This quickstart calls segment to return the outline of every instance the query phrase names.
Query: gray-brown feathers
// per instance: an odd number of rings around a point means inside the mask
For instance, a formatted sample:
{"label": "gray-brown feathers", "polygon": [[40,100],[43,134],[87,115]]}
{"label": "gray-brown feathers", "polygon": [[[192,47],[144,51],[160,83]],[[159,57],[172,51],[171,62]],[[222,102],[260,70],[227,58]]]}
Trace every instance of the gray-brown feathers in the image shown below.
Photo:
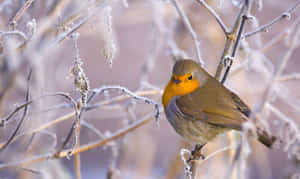
{"label": "gray-brown feathers", "polygon": [[198,68],[199,64],[192,60],[177,60],[173,68],[173,74],[178,75],[185,75],[185,74],[193,72],[198,70]]}

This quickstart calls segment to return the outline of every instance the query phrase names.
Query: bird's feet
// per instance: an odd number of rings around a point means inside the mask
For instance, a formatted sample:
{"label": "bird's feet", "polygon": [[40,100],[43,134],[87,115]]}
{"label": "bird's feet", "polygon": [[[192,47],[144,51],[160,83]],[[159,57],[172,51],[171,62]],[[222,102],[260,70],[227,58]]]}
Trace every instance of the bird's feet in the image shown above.
{"label": "bird's feet", "polygon": [[202,148],[203,148],[205,144],[202,145],[196,144],[194,149],[193,149],[189,158],[187,161],[189,163],[192,161],[197,160],[201,160],[199,159],[204,160],[205,158],[205,157],[202,153]]}

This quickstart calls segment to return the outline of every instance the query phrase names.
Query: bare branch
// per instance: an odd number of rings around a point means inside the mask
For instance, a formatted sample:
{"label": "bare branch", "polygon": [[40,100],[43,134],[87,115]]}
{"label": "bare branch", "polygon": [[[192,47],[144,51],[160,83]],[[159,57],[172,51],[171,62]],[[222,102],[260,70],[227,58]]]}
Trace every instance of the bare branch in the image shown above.
{"label": "bare branch", "polygon": [[[81,174],[80,165],[81,167],[80,160],[80,154],[78,153],[76,154],[75,155],[74,159],[75,171],[76,175],[76,179],[80,179],[81,178]],[[79,145],[79,140],[77,143],[78,147]],[[77,147],[76,145],[75,149]]]}
{"label": "bare branch", "polygon": [[104,139],[105,137],[103,133],[93,125],[84,120],[81,120],[81,124],[85,127],[89,129],[95,133],[99,138]]}
{"label": "bare branch", "polygon": [[[246,19],[248,18],[246,14],[245,13],[242,17],[242,19],[239,30],[237,33],[237,37],[234,44],[233,43],[233,48],[231,53],[231,57],[225,56],[224,60],[225,68],[226,66],[225,71],[225,72],[221,81],[221,83],[225,83],[225,81],[226,79],[233,62],[233,58],[235,57],[235,54],[238,48],[242,33],[242,31],[243,31]],[[229,62],[226,62],[227,61]]]}
{"label": "bare branch", "polygon": [[[242,7],[239,12],[235,19],[234,24],[232,28],[229,33],[226,34],[226,40],[224,49],[221,57],[215,74],[215,78],[223,83],[224,83],[231,67],[232,63],[233,60],[240,41],[245,22],[248,18],[250,9],[252,5],[252,0],[245,0]],[[223,73],[224,70],[224,75]]]}
{"label": "bare branch", "polygon": [[[55,95],[60,95],[64,97],[72,104],[74,109],[75,119],[69,132],[61,147],[57,150],[57,154],[58,153],[62,150],[63,150],[65,146],[66,146],[70,139],[73,133],[74,129],[78,130],[76,129],[78,128],[78,124],[80,121],[80,112],[82,111],[79,111],[78,106],[76,102],[69,94],[63,93],[58,93]],[[73,147],[71,148],[75,148],[79,140],[77,139],[80,137],[75,134],[75,143]],[[76,131],[76,132],[77,133],[79,131]]]}
{"label": "bare branch", "polygon": [[282,13],[282,14],[275,18],[273,20],[268,23],[264,25],[263,25],[256,30],[255,30],[251,32],[245,33],[243,36],[243,38],[246,38],[256,34],[260,32],[264,32],[273,25],[281,20],[290,18],[292,12],[297,8],[300,3],[300,0],[298,0],[295,4],[286,11]]}
{"label": "bare branch", "polygon": [[1,119],[0,124],[1,122],[0,126],[3,127],[7,121],[8,121],[20,110],[26,107],[34,101],[29,101],[15,108],[8,116],[3,119]]}
{"label": "bare branch", "polygon": [[[72,18],[67,20],[66,22],[72,24],[78,20],[80,20],[71,27],[70,26],[69,30],[59,35],[58,36],[55,41],[50,47],[52,46],[52,47],[64,40],[67,37],[71,34],[75,32],[77,30],[83,25],[101,9],[103,8],[107,1],[108,0],[100,0],[101,3],[99,4],[95,7],[94,8],[90,8],[87,10],[78,14],[74,17],[72,17]],[[69,22],[69,20],[73,21],[71,22]]]}
{"label": "bare branch", "polygon": [[22,170],[36,175],[42,176],[41,173],[41,172],[27,168],[20,167],[22,168],[19,169],[23,169]]}
{"label": "bare branch", "polygon": [[64,150],[60,152],[53,155],[49,154],[41,155],[42,156],[37,156],[27,159],[20,161],[3,164],[0,164],[0,169],[1,169],[23,165],[28,165],[46,160],[48,159],[63,158],[68,156],[71,151],[71,155],[72,155],[90,150],[97,147],[103,146],[110,142],[115,140],[121,137],[146,124],[152,120],[151,115],[152,114],[148,114],[142,119],[134,123],[123,129],[119,130],[114,133],[109,137],[105,139],[101,139],[97,141],[86,144],[79,147],[74,150]]}
{"label": "bare branch", "polygon": [[228,30],[226,26],[220,16],[215,12],[213,8],[208,5],[205,1],[206,0],[197,0],[197,2],[204,6],[213,17],[214,15],[214,17],[220,26],[225,35],[228,33]]}
{"label": "bare branch", "polygon": [[[23,114],[21,118],[21,119],[17,125],[16,129],[14,131],[5,144],[0,147],[0,152],[1,152],[12,142],[16,135],[23,123],[27,114],[28,105],[25,105]],[[32,71],[31,69],[30,71],[27,78],[27,88],[26,95],[25,99],[27,103],[29,101],[30,87],[30,82]]]}
{"label": "bare branch", "polygon": [[291,34],[296,28],[300,21],[300,17],[298,17],[292,24],[291,26],[290,24],[290,27],[286,29],[282,32],[276,36],[274,37],[262,47],[261,51],[264,52],[266,52],[273,46],[277,43],[284,39],[285,39],[291,35]]}
{"label": "bare branch", "polygon": [[294,73],[292,74],[284,75],[279,78],[279,81],[283,81],[296,80],[300,80],[300,73]]}
{"label": "bare branch", "polygon": [[200,43],[198,39],[197,35],[192,26],[189,20],[185,14],[185,13],[178,1],[179,0],[172,0],[172,2],[181,18],[182,18],[184,24],[188,31],[191,35],[194,41],[194,44],[198,60],[202,67],[204,65],[204,61],[202,60],[200,48]]}
{"label": "bare branch", "polygon": [[158,103],[157,103],[154,101],[148,98],[141,96],[139,96],[132,92],[126,88],[119,86],[106,86],[96,89],[93,90],[93,93],[98,94],[102,94],[102,92],[106,90],[113,89],[119,90],[127,94],[132,97],[136,100],[139,100],[145,102],[145,103],[154,105],[155,109],[155,118],[158,119],[160,111],[159,112],[159,107]]}
{"label": "bare branch", "polygon": [[15,31],[9,31],[3,32],[5,31],[0,31],[0,37],[3,36],[15,35],[20,37],[25,41],[29,40],[28,39],[26,35],[22,32],[17,30],[13,30]]}
{"label": "bare branch", "polygon": [[[75,116],[75,112],[71,112],[71,113],[66,114],[56,119],[45,124],[30,131],[19,135],[14,138],[13,141],[14,141],[20,138],[25,135],[30,135],[34,133],[38,132],[50,127],[67,120],[70,119]],[[87,111],[95,109],[101,106],[109,104],[114,102],[121,101],[131,98],[131,96],[125,95],[121,95],[123,96],[118,96],[111,99],[102,101],[96,104],[91,107],[88,107],[84,110],[88,110]],[[161,90],[152,90],[148,91],[140,91],[134,93],[138,96],[154,95],[161,94]],[[0,148],[5,144],[2,144],[4,143],[0,144]],[[91,97],[92,95],[88,98],[91,99],[94,97]],[[26,105],[21,105],[24,106]],[[54,95],[53,93],[52,95]]]}
{"label": "bare branch", "polygon": [[10,23],[10,24],[12,27],[12,29],[16,29],[15,28],[17,24],[17,23],[21,17],[22,17],[25,12],[31,5],[34,1],[35,0],[27,0],[23,7],[20,9],[19,10],[13,18]]}

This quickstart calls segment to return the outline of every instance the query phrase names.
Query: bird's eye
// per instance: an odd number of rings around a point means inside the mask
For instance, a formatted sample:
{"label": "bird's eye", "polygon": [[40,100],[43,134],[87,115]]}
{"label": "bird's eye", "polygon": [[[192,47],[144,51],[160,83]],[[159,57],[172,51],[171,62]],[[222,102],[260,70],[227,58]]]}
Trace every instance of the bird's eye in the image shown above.
{"label": "bird's eye", "polygon": [[191,74],[188,78],[188,80],[192,80],[192,76]]}

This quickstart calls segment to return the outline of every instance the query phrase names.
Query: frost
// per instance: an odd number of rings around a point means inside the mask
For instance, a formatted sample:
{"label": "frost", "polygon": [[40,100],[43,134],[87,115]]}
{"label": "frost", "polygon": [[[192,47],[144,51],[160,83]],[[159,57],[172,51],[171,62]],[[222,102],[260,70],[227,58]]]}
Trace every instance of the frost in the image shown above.
{"label": "frost", "polygon": [[282,17],[287,19],[288,20],[292,19],[291,18],[291,13],[290,13],[287,12],[283,13]]}
{"label": "frost", "polygon": [[241,1],[243,0],[232,0],[233,7],[234,6],[236,6],[237,7],[241,5]]}
{"label": "frost", "polygon": [[184,148],[180,150],[180,154],[181,158],[184,163],[184,172],[185,178],[191,179],[192,175],[191,167],[190,164],[188,164],[186,157],[186,155],[189,156],[191,155],[191,151],[187,149],[184,149]]}
{"label": "frost", "polygon": [[71,73],[74,77],[74,83],[77,91],[78,90],[80,92],[81,96],[81,104],[85,106],[86,105],[87,95],[87,94],[89,90],[89,81],[82,67],[83,62],[82,61],[79,55],[79,51],[77,42],[79,37],[79,33],[73,33],[71,36],[74,42],[75,56],[74,64],[71,70]]}
{"label": "frost", "polygon": [[37,29],[37,24],[35,19],[33,19],[27,23],[26,26],[30,35],[31,36],[32,36],[36,33]]}
{"label": "frost", "polygon": [[112,8],[109,6],[104,9],[105,25],[104,23],[103,35],[105,42],[105,44],[102,50],[102,54],[107,62],[109,63],[112,68],[113,62],[114,58],[115,59],[117,51],[117,46],[115,42],[112,25],[112,17],[111,12],[112,14]]}

